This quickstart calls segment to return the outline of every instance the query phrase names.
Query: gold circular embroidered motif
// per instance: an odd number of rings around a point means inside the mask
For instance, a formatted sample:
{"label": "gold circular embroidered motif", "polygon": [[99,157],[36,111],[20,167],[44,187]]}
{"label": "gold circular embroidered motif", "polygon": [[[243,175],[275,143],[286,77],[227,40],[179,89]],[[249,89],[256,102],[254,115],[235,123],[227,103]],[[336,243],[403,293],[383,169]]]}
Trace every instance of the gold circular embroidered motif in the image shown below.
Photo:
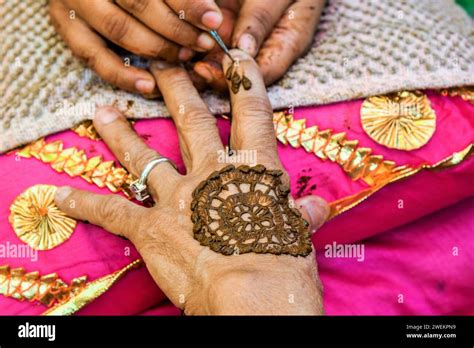
{"label": "gold circular embroidered motif", "polygon": [[61,244],[68,239],[69,239],[77,223],[74,219],[70,218],[57,207],[54,202],[54,196],[57,189],[55,186],[45,185],[37,185],[31,187],[17,197],[10,208],[10,212],[9,221],[18,237],[32,248],[36,250],[49,250]]}
{"label": "gold circular embroidered motif", "polygon": [[212,250],[225,255],[240,254],[251,252],[259,253],[288,254],[295,256],[306,256],[311,252],[312,246],[307,222],[301,216],[300,212],[289,204],[289,188],[281,182],[282,171],[276,170],[267,170],[262,164],[251,167],[243,165],[236,168],[230,165],[213,173],[195,189],[191,206],[194,237],[201,245],[208,246]]}
{"label": "gold circular embroidered motif", "polygon": [[363,103],[361,109],[361,120],[362,126],[366,133],[376,142],[387,147],[402,150],[412,150],[420,148],[428,142],[432,136],[436,128],[436,116],[434,111],[431,107],[428,97],[424,94],[418,91],[402,91],[380,96],[368,97]]}

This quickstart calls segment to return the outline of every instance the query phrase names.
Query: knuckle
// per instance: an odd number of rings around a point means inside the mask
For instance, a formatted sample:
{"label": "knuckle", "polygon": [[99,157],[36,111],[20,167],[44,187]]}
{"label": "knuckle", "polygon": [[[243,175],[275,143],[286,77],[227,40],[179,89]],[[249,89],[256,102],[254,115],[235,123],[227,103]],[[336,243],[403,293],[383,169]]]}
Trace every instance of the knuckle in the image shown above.
{"label": "knuckle", "polygon": [[176,42],[186,47],[191,46],[197,41],[197,34],[193,30],[189,28],[188,24],[183,21],[179,20],[172,20],[169,24],[169,36]]}
{"label": "knuckle", "polygon": [[87,66],[96,71],[97,69],[98,60],[97,58],[98,54],[99,54],[97,50],[91,50],[91,49],[87,47],[82,46],[74,49],[73,50],[76,55],[84,60]]}
{"label": "knuckle", "polygon": [[92,50],[87,47],[80,47],[73,50],[76,55],[84,60],[86,64],[107,82],[113,85],[118,85],[120,80],[120,72],[115,69],[106,68],[108,67],[101,59],[100,49]]}
{"label": "knuckle", "polygon": [[104,16],[103,23],[105,32],[109,39],[116,42],[121,42],[127,33],[129,28],[130,22],[127,16],[118,16],[112,13],[109,13]]}
{"label": "knuckle", "polygon": [[183,25],[182,21],[172,21],[169,26],[170,33],[173,38],[179,37],[182,36]]}
{"label": "knuckle", "polygon": [[215,121],[208,111],[200,107],[192,107],[192,100],[188,102],[190,105],[189,110],[186,114],[186,117],[182,117],[182,126],[183,130],[200,129],[204,129],[208,128],[211,122]]}
{"label": "knuckle", "polygon": [[145,151],[142,144],[137,144],[131,147],[131,153],[133,153],[132,167],[133,167],[136,174],[139,175],[148,163],[152,160],[158,157],[158,154],[154,151],[147,148]]}
{"label": "knuckle", "polygon": [[95,214],[99,219],[103,219],[105,221],[109,221],[114,222],[120,218],[123,210],[122,208],[123,202],[121,198],[117,196],[110,196],[109,198],[100,204],[97,205]]}
{"label": "knuckle", "polygon": [[[164,40],[158,39],[157,39],[155,43],[147,48],[146,51],[148,51],[147,54],[143,54],[146,55],[148,55],[152,57],[157,57],[161,56],[162,53],[168,51],[166,50],[167,46]],[[143,52],[144,51],[146,50],[142,48]]]}
{"label": "knuckle", "polygon": [[140,14],[144,12],[148,8],[149,4],[149,0],[122,0],[120,2],[123,7],[130,12],[134,14]]}
{"label": "knuckle", "polygon": [[202,15],[206,12],[213,9],[209,1],[205,0],[201,0],[199,1],[183,1],[183,9],[191,22],[199,22]]}
{"label": "knuckle", "polygon": [[254,23],[253,24],[254,28],[253,29],[257,35],[257,39],[262,40],[264,39],[267,33],[273,26],[272,19],[272,14],[267,8],[263,7],[259,7],[252,13]]}
{"label": "knuckle", "polygon": [[[179,91],[181,95],[187,96],[191,95],[192,91],[192,84],[188,75],[183,69],[179,68],[171,68],[162,73],[162,80],[167,82],[166,83],[170,91]],[[189,103],[185,102],[182,107],[186,112]]]}
{"label": "knuckle", "polygon": [[267,97],[257,96],[249,96],[244,98],[238,104],[236,109],[236,113],[242,118],[249,118],[268,119],[272,120],[272,116],[271,107],[269,101]]}

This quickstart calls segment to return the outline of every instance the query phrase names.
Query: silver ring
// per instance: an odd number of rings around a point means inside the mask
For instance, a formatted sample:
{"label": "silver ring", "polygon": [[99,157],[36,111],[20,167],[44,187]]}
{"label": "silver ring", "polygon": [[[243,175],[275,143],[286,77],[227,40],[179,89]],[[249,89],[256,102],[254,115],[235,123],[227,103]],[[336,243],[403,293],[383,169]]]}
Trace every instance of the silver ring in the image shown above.
{"label": "silver ring", "polygon": [[160,157],[155,159],[154,159],[147,163],[141,174],[139,179],[134,181],[130,184],[130,188],[133,193],[135,197],[138,201],[143,202],[150,198],[150,194],[147,188],[147,179],[149,175],[154,168],[156,166],[164,162],[169,162],[176,170],[176,165],[172,161],[165,157]]}

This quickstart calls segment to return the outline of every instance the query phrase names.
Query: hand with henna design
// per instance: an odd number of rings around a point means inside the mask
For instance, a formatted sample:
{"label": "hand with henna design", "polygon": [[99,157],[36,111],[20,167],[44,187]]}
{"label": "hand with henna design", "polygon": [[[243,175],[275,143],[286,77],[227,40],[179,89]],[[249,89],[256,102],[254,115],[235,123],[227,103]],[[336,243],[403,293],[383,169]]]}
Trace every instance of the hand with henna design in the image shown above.
{"label": "hand with henna design", "polygon": [[[236,150],[256,151],[258,166],[249,166],[245,163],[235,163],[234,167],[219,162],[219,153],[224,150],[216,124],[216,119],[209,111],[184,70],[163,62],[153,64],[152,70],[178,131],[182,156],[186,167],[186,175],[179,174],[167,161],[157,165],[148,176],[148,188],[156,204],[153,208],[145,208],[116,195],[99,195],[65,186],[57,191],[56,202],[61,209],[74,218],[85,220],[100,226],[114,234],[126,237],[135,245],[155,281],[173,303],[187,314],[323,314],[322,293],[314,252],[309,241],[309,231],[314,231],[326,220],[329,206],[321,198],[313,196],[294,202],[299,211],[289,205],[288,176],[279,160],[272,120],[272,111],[258,67],[251,57],[239,50],[231,50],[233,57],[239,59],[240,67],[252,82],[252,88],[231,95],[233,118],[231,133],[231,147]],[[158,156],[157,152],[147,146],[133,130],[122,114],[113,107],[102,107],[98,110],[93,122],[98,132],[118,159],[133,175],[138,176],[147,164]],[[244,253],[230,253],[220,246],[232,244],[232,238],[246,244]],[[211,225],[220,215],[228,221],[216,230]],[[255,244],[255,234],[259,240],[267,238],[262,248]],[[216,205],[205,197],[216,197],[224,203]],[[216,245],[217,237],[208,237],[213,233],[220,236],[222,245]],[[230,59],[224,58],[224,69],[231,65]],[[240,188],[230,188],[231,182],[238,183]],[[209,202],[214,208],[207,205],[202,202]]]}

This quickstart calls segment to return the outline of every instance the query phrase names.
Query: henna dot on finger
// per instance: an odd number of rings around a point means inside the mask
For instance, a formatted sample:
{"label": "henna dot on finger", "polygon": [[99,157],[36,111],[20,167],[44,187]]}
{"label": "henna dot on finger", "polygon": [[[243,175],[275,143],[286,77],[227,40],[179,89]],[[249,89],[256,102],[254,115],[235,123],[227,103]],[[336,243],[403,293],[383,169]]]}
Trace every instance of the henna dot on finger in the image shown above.
{"label": "henna dot on finger", "polygon": [[251,89],[252,85],[252,83],[250,79],[242,72],[241,76],[238,71],[238,66],[234,63],[229,66],[229,67],[225,73],[225,78],[231,82],[231,91],[236,95],[239,91],[241,86],[246,90],[247,90]]}
{"label": "henna dot on finger", "polygon": [[194,191],[191,206],[194,238],[204,246],[208,246],[211,250],[226,255],[249,253],[289,254],[295,256],[306,256],[311,253],[312,249],[308,224],[301,216],[300,212],[289,205],[289,187],[281,182],[283,172],[279,170],[270,170],[261,165],[251,167],[244,165],[237,167],[230,165],[218,171],[213,172],[206,180],[200,183]]}

